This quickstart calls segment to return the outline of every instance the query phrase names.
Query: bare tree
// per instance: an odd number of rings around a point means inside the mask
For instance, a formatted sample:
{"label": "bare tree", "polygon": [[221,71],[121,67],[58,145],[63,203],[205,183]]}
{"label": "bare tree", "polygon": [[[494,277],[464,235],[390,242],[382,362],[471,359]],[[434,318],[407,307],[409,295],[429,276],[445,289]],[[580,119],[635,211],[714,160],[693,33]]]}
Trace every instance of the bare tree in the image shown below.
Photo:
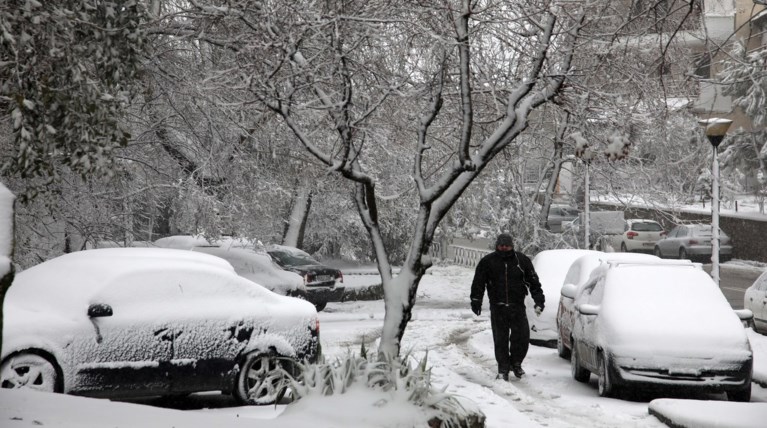
{"label": "bare tree", "polygon": [[[584,12],[549,1],[498,2],[455,1],[303,2],[296,5],[230,2],[226,8],[200,1],[190,1],[190,7],[178,13],[186,19],[171,19],[155,31],[225,47],[235,53],[226,74],[217,74],[219,84],[246,89],[260,103],[282,119],[299,143],[331,173],[338,174],[354,183],[353,199],[372,243],[384,289],[386,313],[379,353],[397,356],[415,302],[419,281],[432,262],[428,252],[440,221],[487,165],[526,129],[531,112],[558,94],[569,71]],[[390,195],[407,194],[417,207],[409,249],[401,273],[394,277],[381,228],[379,185]],[[390,158],[402,163],[402,155],[411,158],[408,184],[400,177],[381,182]]]}

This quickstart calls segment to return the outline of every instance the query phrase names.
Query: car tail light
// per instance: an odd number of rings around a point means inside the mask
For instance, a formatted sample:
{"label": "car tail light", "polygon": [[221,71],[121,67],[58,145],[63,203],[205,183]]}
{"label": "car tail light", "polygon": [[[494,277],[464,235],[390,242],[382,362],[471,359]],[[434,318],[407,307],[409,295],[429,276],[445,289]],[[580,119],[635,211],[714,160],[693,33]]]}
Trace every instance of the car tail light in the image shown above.
{"label": "car tail light", "polygon": [[668,232],[664,230],[665,231],[661,231],[660,234],[661,237],[664,237],[668,235]]}
{"label": "car tail light", "polygon": [[309,273],[308,273],[303,276],[305,284],[307,284],[311,283],[313,279],[313,275]]}
{"label": "car tail light", "polygon": [[320,321],[318,317],[314,319],[314,323],[313,330],[319,333],[320,329]]}
{"label": "car tail light", "polygon": [[688,241],[688,245],[695,245],[699,244],[699,241],[695,239],[691,239],[689,240]]}
{"label": "car tail light", "polygon": [[338,274],[339,275],[338,277],[338,281],[341,283],[343,283],[343,274],[340,270]]}
{"label": "car tail light", "polygon": [[638,236],[638,233],[634,231],[628,231],[626,235],[628,239],[632,239],[637,236]]}

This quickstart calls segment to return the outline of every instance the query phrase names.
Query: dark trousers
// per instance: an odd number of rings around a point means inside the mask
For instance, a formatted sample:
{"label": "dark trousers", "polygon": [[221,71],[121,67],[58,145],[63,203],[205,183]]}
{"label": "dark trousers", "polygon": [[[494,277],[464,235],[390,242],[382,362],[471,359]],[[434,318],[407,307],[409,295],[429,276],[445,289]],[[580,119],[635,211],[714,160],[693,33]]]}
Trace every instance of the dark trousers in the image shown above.
{"label": "dark trousers", "polygon": [[522,363],[528,351],[530,335],[529,326],[524,305],[510,306],[491,304],[491,323],[493,335],[495,355],[498,365],[498,373],[508,373],[512,365]]}

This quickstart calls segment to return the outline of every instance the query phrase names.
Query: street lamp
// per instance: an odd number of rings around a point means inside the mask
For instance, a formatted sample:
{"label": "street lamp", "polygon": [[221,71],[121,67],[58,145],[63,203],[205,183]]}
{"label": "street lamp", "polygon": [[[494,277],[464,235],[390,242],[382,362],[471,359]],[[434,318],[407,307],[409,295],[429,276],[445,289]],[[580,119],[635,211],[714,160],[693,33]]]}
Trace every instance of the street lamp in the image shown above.
{"label": "street lamp", "polygon": [[703,119],[698,122],[705,130],[706,135],[713,148],[712,177],[713,175],[712,192],[712,255],[711,259],[712,265],[711,275],[715,283],[719,286],[719,255],[720,245],[719,222],[719,176],[718,153],[718,147],[724,138],[727,131],[732,123],[732,120],[721,118],[712,118],[708,119]]}

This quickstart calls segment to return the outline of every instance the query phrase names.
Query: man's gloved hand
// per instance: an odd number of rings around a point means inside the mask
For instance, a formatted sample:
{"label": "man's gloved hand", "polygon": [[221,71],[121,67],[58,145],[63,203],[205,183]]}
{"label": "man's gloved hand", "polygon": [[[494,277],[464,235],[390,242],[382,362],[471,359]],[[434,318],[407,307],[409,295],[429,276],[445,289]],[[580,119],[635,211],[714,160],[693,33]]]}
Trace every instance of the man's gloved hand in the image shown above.
{"label": "man's gloved hand", "polygon": [[536,305],[534,309],[537,317],[538,316],[539,317],[543,311],[543,307],[538,305]]}
{"label": "man's gloved hand", "polygon": [[472,301],[471,304],[471,309],[473,313],[477,316],[479,316],[481,312],[481,302],[476,301]]}

